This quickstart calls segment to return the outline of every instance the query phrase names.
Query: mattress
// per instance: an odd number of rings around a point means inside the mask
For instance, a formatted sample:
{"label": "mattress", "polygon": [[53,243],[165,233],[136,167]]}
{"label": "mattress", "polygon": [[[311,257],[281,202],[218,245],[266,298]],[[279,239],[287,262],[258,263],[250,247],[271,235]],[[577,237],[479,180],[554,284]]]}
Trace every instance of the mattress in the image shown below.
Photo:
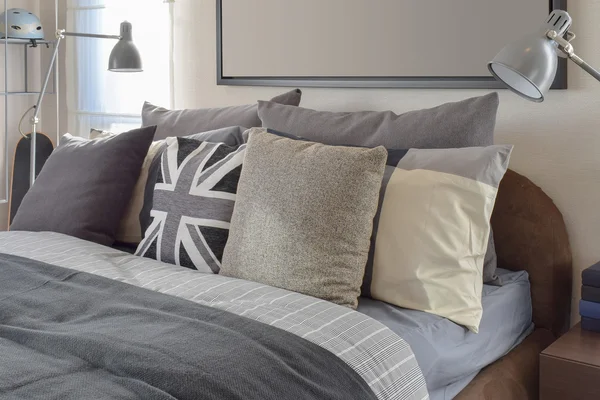
{"label": "mattress", "polygon": [[385,325],[409,343],[424,374],[431,400],[452,399],[475,377],[480,370],[503,356],[519,344],[533,331],[531,297],[527,271],[514,272],[498,269],[501,286],[484,285],[482,302],[483,306],[483,316],[480,327],[480,332],[476,334],[444,318],[423,312],[399,308],[382,302],[364,298],[360,299],[358,310]]}

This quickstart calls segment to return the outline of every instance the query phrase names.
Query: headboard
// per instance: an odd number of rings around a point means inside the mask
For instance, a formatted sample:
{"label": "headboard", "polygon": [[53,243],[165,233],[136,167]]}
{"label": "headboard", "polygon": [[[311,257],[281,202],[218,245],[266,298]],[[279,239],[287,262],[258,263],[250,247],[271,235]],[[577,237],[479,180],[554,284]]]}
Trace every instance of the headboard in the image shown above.
{"label": "headboard", "polygon": [[567,331],[570,323],[572,268],[572,254],[566,229],[562,215],[551,199],[538,187],[525,177],[509,169],[500,185],[495,207],[491,220],[498,259],[498,266],[511,270],[525,270],[529,272],[533,307],[533,320],[537,328],[548,329],[558,336]]}

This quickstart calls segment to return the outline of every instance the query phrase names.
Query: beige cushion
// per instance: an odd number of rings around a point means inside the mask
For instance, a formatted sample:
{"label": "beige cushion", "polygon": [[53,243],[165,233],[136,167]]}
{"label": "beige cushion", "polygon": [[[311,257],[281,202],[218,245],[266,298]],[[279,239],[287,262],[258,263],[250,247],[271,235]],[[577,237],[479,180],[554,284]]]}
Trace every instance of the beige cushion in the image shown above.
{"label": "beige cushion", "polygon": [[283,138],[257,129],[251,134],[239,183],[235,207],[231,222],[229,239],[225,248],[221,270],[223,275],[259,282],[324,299],[345,306],[356,307],[368,254],[373,221],[377,208],[378,200],[387,154],[383,147],[369,149],[326,145]]}
{"label": "beige cushion", "polygon": [[512,146],[498,145],[485,147],[425,150],[411,149],[397,161],[396,167],[388,170],[384,184],[376,237],[370,290],[373,298],[406,308],[424,311],[445,317],[478,333],[482,312],[481,298],[483,282],[482,277],[484,260],[490,229],[490,221],[499,184],[507,169]]}

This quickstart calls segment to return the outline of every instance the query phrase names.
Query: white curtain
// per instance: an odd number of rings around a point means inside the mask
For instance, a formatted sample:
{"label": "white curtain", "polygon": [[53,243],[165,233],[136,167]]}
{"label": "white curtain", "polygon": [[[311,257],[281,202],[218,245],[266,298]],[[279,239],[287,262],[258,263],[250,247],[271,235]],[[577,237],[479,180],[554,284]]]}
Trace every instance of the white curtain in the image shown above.
{"label": "white curtain", "polygon": [[73,135],[87,137],[91,128],[120,132],[141,126],[140,111],[145,100],[170,108],[172,102],[171,83],[171,21],[172,5],[162,0],[67,0],[67,31],[86,33],[119,34],[120,22],[127,20],[133,24],[134,42],[141,53],[144,69],[143,73],[117,73],[107,71],[109,55],[116,41],[108,39],[79,38],[69,37],[65,39],[66,54],[68,130]]}

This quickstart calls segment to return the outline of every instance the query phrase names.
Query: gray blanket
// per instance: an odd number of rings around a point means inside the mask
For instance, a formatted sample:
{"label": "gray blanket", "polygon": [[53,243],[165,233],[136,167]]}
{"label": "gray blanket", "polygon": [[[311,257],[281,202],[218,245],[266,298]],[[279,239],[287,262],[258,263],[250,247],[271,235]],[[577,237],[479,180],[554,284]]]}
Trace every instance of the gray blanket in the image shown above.
{"label": "gray blanket", "polygon": [[0,398],[43,399],[245,399],[375,399],[373,392],[360,376],[336,356],[318,346],[285,331],[227,312],[101,277],[15,256],[0,254]]}

